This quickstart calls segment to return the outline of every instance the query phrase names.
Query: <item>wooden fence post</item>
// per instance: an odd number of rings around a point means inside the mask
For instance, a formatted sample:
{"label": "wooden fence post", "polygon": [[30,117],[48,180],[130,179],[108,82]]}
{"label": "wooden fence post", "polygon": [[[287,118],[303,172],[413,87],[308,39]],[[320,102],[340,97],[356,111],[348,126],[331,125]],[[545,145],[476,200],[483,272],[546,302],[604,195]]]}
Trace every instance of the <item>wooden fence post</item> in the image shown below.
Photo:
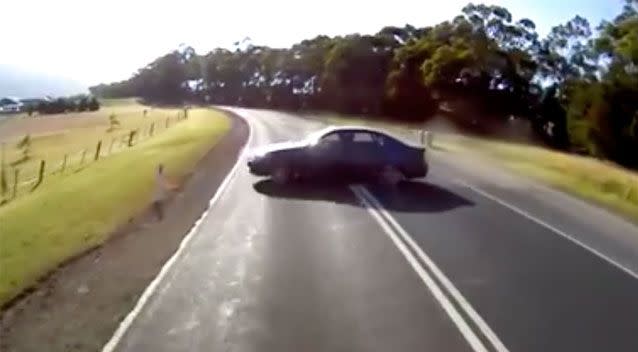
{"label": "wooden fence post", "polygon": [[430,131],[428,131],[426,135],[426,145],[431,148],[433,148],[433,140],[434,136],[432,132]]}
{"label": "wooden fence post", "polygon": [[100,141],[98,141],[96,148],[95,156],[94,157],[94,161],[97,161],[99,159],[102,143],[101,139]]}
{"label": "wooden fence post", "polygon": [[153,136],[154,132],[154,123],[155,122],[151,123],[149,130],[149,136]]}
{"label": "wooden fence post", "polygon": [[136,132],[136,130],[131,130],[129,134],[128,141],[128,146],[131,147],[133,146],[133,142]]}
{"label": "wooden fence post", "polygon": [[169,119],[167,116],[165,123],[165,128],[168,128],[169,126]]}
{"label": "wooden fence post", "polygon": [[431,131],[421,130],[421,144],[431,148],[432,146],[433,148],[433,134]]}
{"label": "wooden fence post", "polygon": [[19,170],[20,169],[16,168],[14,170],[14,181],[13,186],[12,199],[15,199],[17,195],[17,189],[19,182]]}
{"label": "wooden fence post", "polygon": [[82,154],[80,164],[81,166],[84,163],[86,155],[87,150],[85,148],[82,152]]}
{"label": "wooden fence post", "polygon": [[61,168],[60,172],[63,173],[65,171],[67,163],[68,155],[69,154],[65,154],[63,160],[61,167]]}
{"label": "wooden fence post", "polygon": [[3,142],[2,141],[0,153],[1,151],[0,162],[0,190],[3,196],[8,192],[7,177],[6,173],[5,156],[5,142]]}
{"label": "wooden fence post", "polygon": [[35,185],[31,188],[32,191],[39,187],[43,181],[44,178],[45,168],[46,163],[45,160],[41,160],[40,165],[38,177],[38,179]]}

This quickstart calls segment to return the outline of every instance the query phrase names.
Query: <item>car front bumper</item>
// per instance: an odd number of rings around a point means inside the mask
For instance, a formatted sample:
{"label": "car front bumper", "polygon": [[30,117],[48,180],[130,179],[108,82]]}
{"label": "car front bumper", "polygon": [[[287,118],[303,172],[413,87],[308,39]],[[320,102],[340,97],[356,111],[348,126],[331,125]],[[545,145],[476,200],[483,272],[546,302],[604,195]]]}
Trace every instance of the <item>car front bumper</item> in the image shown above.
{"label": "car front bumper", "polygon": [[250,173],[259,176],[265,176],[269,175],[269,171],[266,167],[263,162],[259,162],[258,160],[249,160],[247,163]]}

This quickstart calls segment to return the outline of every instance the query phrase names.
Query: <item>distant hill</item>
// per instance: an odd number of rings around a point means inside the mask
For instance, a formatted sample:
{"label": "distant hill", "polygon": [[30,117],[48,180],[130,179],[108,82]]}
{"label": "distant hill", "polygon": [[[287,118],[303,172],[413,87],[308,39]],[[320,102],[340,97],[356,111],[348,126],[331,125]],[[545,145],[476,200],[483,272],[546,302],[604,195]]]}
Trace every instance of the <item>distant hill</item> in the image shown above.
{"label": "distant hill", "polygon": [[75,81],[54,76],[28,72],[18,69],[14,67],[0,64],[0,97],[7,96],[11,96],[23,98],[30,97],[36,97],[48,95],[51,96],[64,96],[87,92],[87,87]]}

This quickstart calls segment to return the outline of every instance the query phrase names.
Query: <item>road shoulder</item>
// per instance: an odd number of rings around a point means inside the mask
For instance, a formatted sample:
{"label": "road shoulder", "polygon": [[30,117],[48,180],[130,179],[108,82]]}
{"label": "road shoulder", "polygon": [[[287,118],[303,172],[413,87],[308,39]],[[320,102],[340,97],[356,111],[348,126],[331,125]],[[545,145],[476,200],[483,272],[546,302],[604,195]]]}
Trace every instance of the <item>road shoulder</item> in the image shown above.
{"label": "road shoulder", "polygon": [[248,138],[249,128],[243,120],[231,115],[232,125],[230,132],[202,158],[181,191],[172,198],[168,206],[166,219],[160,223],[153,221],[150,211],[144,212],[116,231],[108,242],[98,248],[70,261],[44,280],[33,290],[2,313],[0,331],[0,351],[41,351],[43,346],[47,346],[47,351],[94,351],[100,349],[133,306],[149,282],[153,279],[164,263],[174,252],[194,222],[208,206],[208,202],[233,166],[242,147]]}

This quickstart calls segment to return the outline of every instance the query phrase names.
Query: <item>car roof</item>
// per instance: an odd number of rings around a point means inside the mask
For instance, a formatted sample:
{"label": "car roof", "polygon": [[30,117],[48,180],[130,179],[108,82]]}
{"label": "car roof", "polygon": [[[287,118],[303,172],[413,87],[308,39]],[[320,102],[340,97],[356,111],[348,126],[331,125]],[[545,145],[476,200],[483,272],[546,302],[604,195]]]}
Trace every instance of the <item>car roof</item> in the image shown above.
{"label": "car roof", "polygon": [[317,132],[319,134],[326,134],[334,132],[370,132],[384,134],[391,136],[393,136],[392,134],[385,130],[373,128],[367,126],[349,125],[341,125],[337,126],[333,125],[334,126],[329,126]]}
{"label": "car roof", "polygon": [[330,133],[337,132],[365,132],[378,133],[395,139],[408,146],[418,148],[424,148],[423,146],[407,140],[403,137],[396,134],[383,129],[375,128],[367,126],[351,125],[333,125],[324,128],[313,133],[316,138],[320,138],[320,137]]}

